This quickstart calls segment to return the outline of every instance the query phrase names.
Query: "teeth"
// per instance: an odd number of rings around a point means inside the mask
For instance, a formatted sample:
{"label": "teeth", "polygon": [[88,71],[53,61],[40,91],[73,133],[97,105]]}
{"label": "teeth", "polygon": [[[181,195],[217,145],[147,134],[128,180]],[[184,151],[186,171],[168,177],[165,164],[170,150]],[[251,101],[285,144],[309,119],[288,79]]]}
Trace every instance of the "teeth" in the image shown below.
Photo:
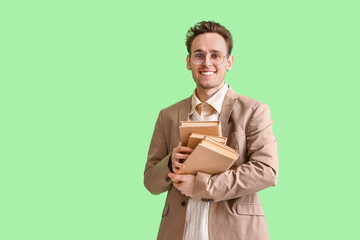
{"label": "teeth", "polygon": [[214,74],[214,72],[201,72],[201,74],[205,75],[209,75],[207,76]]}

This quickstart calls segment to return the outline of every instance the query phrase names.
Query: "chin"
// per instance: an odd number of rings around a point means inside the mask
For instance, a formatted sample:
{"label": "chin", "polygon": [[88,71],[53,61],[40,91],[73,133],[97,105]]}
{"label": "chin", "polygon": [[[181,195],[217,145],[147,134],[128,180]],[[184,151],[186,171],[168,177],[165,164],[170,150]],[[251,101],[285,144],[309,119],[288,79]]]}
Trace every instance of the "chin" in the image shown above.
{"label": "chin", "polygon": [[217,83],[219,82],[209,81],[198,81],[197,87],[198,86],[204,89],[209,89],[216,88],[223,82]]}
{"label": "chin", "polygon": [[217,86],[214,85],[204,84],[197,84],[197,86],[203,89],[211,89]]}

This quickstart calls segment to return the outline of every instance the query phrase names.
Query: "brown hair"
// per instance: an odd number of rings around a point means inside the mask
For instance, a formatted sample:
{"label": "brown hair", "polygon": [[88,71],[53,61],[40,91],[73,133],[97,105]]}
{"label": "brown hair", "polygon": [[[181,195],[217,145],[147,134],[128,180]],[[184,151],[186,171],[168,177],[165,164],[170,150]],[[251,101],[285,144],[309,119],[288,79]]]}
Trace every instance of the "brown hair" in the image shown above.
{"label": "brown hair", "polygon": [[206,33],[210,33],[212,32],[217,33],[223,37],[227,45],[227,50],[229,55],[230,55],[232,50],[233,44],[232,36],[230,32],[223,26],[216,22],[212,21],[201,21],[203,22],[199,22],[189,29],[186,35],[186,44],[187,50],[190,55],[191,51],[191,46],[193,41],[198,35]]}

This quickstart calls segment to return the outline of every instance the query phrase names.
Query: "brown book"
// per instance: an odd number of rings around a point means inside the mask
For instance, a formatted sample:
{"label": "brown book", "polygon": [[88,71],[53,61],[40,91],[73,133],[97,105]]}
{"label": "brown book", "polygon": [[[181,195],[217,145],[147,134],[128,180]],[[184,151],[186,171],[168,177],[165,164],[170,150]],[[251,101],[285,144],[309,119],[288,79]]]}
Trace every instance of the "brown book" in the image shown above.
{"label": "brown book", "polygon": [[195,174],[199,171],[213,175],[227,171],[236,160],[238,157],[237,151],[224,144],[218,142],[208,137],[204,137],[204,139],[199,143],[195,149],[185,161],[185,168],[181,170],[183,174]]}
{"label": "brown book", "polygon": [[199,133],[191,133],[190,138],[189,136],[188,144],[187,146],[193,149],[198,145],[205,136],[216,141],[221,143],[226,144],[227,139],[226,137],[222,137],[210,135],[207,135]]}
{"label": "brown book", "polygon": [[222,136],[221,130],[221,126],[219,121],[181,121],[180,123],[181,125],[179,126],[180,136],[182,146],[187,146],[189,138],[192,132],[201,133],[201,134],[217,136]]}

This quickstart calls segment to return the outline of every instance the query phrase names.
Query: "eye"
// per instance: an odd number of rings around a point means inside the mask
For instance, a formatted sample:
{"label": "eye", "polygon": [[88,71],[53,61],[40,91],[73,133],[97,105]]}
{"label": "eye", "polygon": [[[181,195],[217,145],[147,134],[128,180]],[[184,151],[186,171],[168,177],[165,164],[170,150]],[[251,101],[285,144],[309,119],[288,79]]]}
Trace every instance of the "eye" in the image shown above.
{"label": "eye", "polygon": [[200,59],[204,58],[204,54],[202,53],[195,53],[194,57],[195,55],[195,58],[202,58]]}
{"label": "eye", "polygon": [[221,56],[217,53],[214,53],[211,55],[213,59],[219,58]]}

